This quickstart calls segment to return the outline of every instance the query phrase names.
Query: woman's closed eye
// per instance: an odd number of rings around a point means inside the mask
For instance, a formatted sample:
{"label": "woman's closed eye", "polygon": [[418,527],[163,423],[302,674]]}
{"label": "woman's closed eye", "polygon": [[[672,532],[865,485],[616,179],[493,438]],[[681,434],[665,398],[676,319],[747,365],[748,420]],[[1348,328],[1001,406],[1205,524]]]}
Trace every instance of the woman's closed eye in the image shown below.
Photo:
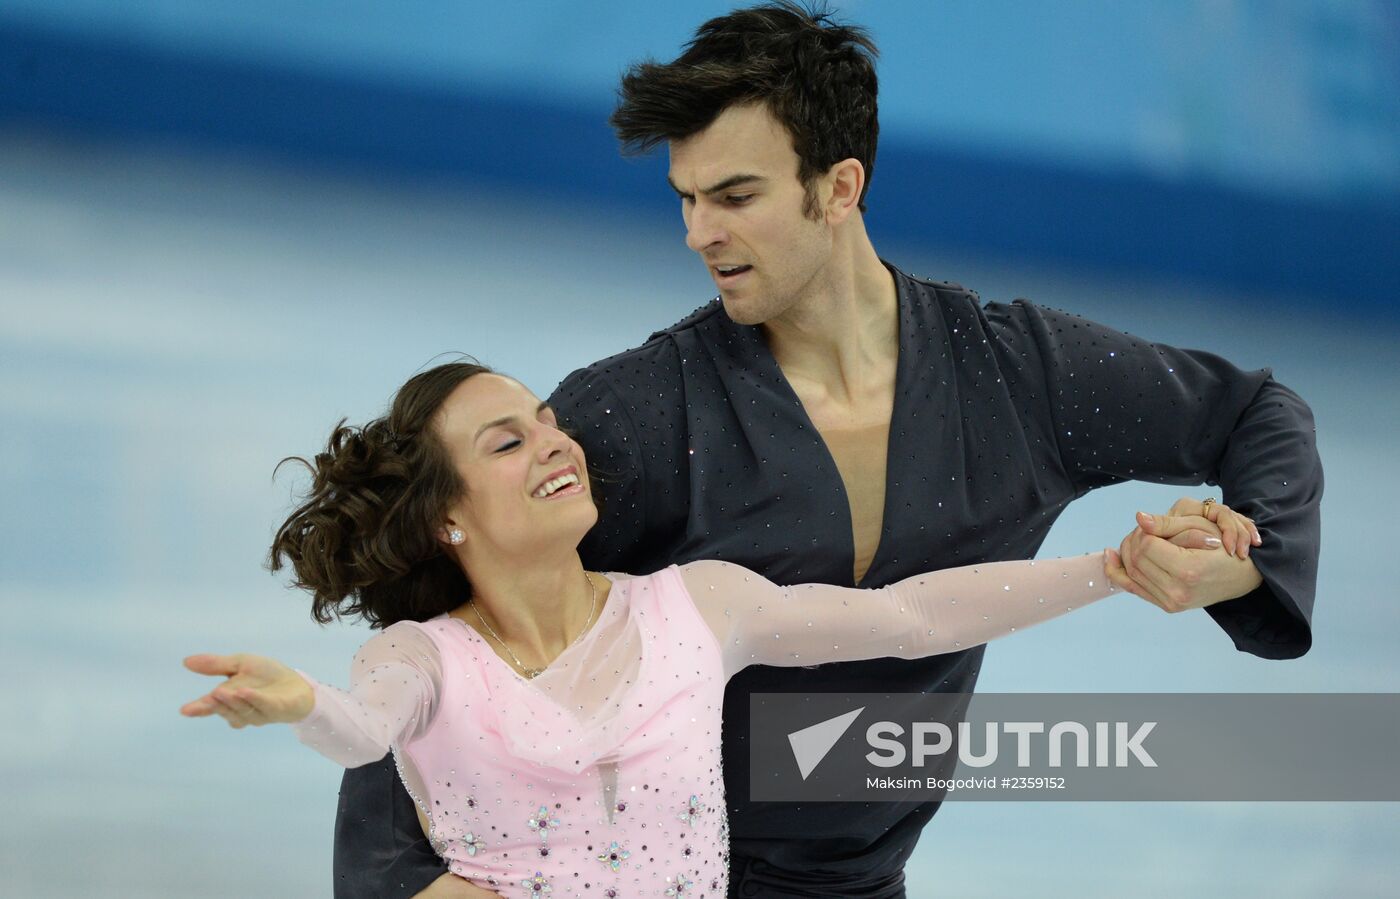
{"label": "woman's closed eye", "polygon": [[522,441],[516,438],[512,438],[498,446],[494,452],[501,453],[509,451],[521,445]]}

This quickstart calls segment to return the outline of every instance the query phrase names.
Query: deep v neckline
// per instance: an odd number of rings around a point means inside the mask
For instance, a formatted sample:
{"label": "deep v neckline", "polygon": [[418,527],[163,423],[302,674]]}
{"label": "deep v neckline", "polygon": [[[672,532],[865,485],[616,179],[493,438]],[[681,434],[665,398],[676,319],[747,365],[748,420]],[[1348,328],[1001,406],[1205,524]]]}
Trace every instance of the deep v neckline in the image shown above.
{"label": "deep v neckline", "polygon": [[849,492],[826,438],[816,426],[802,401],[761,335],[757,341],[762,350],[758,357],[763,365],[771,367],[771,374],[780,391],[795,404],[802,425],[810,429],[835,474],[836,487],[845,519],[844,535],[846,553],[844,570],[855,587],[863,586],[880,565],[887,551],[886,537],[894,493],[891,489],[891,461],[894,457],[892,444],[898,434],[895,425],[903,412],[909,376],[906,370],[907,354],[904,350],[908,304],[904,286],[893,269],[885,265],[895,283],[896,295],[896,327],[897,331],[895,376],[888,433],[885,444],[884,491],[879,532],[870,564],[858,580],[855,576],[856,546],[855,523]]}

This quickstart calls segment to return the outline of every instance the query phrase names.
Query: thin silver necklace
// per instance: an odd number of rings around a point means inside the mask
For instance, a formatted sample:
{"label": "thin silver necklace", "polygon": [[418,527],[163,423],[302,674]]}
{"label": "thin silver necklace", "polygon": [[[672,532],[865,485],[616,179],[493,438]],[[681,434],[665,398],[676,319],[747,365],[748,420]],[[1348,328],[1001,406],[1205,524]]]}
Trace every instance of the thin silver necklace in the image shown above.
{"label": "thin silver necklace", "polygon": [[[505,650],[515,664],[522,672],[527,679],[535,679],[547,669],[548,665],[537,668],[528,667],[522,662],[509,646],[494,630],[484,618],[473,599],[470,604],[478,619],[489,633]],[[569,645],[566,650],[579,642],[590,626],[596,609],[596,585],[585,570],[585,578],[590,587],[591,595],[590,611],[583,627],[579,633]]]}

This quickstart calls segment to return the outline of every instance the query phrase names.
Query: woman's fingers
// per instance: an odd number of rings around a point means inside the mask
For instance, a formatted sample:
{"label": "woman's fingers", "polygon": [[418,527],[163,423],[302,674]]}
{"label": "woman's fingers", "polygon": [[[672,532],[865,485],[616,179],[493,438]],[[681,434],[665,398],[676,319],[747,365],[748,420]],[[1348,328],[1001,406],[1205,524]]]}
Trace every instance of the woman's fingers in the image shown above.
{"label": "woman's fingers", "polygon": [[206,696],[189,702],[180,707],[180,714],[189,717],[204,717],[215,713],[216,704],[210,697]]}
{"label": "woman's fingers", "polygon": [[1154,515],[1139,511],[1136,515],[1137,524],[1144,532],[1163,539],[1167,539],[1189,530],[1197,530],[1212,535],[1220,536],[1221,530],[1219,525],[1204,516],[1196,515]]}
{"label": "woman's fingers", "polygon": [[244,715],[247,723],[260,726],[277,720],[277,711],[279,703],[275,698],[260,690],[245,688],[234,689],[234,697],[245,704]]}
{"label": "woman's fingers", "polygon": [[1160,516],[1139,512],[1137,516],[1138,527],[1133,533],[1158,537],[1182,548],[1212,550],[1222,547],[1222,532],[1216,523],[1198,515],[1168,515]]}
{"label": "woman's fingers", "polygon": [[1240,530],[1240,541],[1243,545],[1241,558],[1247,558],[1251,547],[1262,545],[1262,538],[1259,534],[1257,527],[1251,519],[1238,513],[1232,514]]}
{"label": "woman's fingers", "polygon": [[314,709],[314,692],[310,684],[297,672],[274,659],[245,653],[223,656],[202,653],[184,659],[185,667],[198,673],[228,678],[205,696],[185,704],[179,711],[188,717],[203,717],[217,713],[235,727],[301,721]]}
{"label": "woman's fingers", "polygon": [[1139,529],[1144,533],[1162,538],[1179,547],[1191,549],[1216,549],[1222,546],[1221,531],[1217,524],[1204,517],[1197,515],[1177,515],[1155,516],[1144,513],[1138,513]]}
{"label": "woman's fingers", "polygon": [[1242,516],[1230,511],[1217,517],[1217,522],[1221,524],[1223,532],[1229,532],[1233,538],[1233,554],[1242,559],[1247,558],[1250,546],[1252,542],[1252,536]]}
{"label": "woman's fingers", "polygon": [[205,717],[217,715],[225,719],[232,727],[240,728],[249,724],[262,723],[264,717],[256,707],[257,693],[240,683],[244,660],[243,654],[222,655],[210,654],[196,654],[183,659],[184,666],[194,672],[210,676],[222,676],[229,679],[204,696],[187,703],[181,707],[180,713],[188,717]]}
{"label": "woman's fingers", "polygon": [[1170,537],[1169,542],[1179,547],[1189,549],[1215,550],[1222,547],[1221,539],[1213,533],[1195,529],[1189,529]]}
{"label": "woman's fingers", "polygon": [[[1155,516],[1140,512],[1137,517],[1139,528],[1145,533],[1165,539],[1180,547],[1206,549],[1222,547],[1229,553],[1243,559],[1248,558],[1250,548],[1261,545],[1262,538],[1255,523],[1249,518],[1218,502],[1206,503],[1183,499],[1176,502],[1167,516]],[[1210,541],[1211,534],[1218,537],[1219,543]]]}
{"label": "woman's fingers", "polygon": [[[232,677],[237,672],[237,664],[232,658],[213,654],[197,654],[186,657],[183,661],[184,667],[193,672],[210,676]],[[213,691],[180,707],[180,714],[191,717],[202,717],[219,713],[220,704]]]}
{"label": "woman's fingers", "polygon": [[225,684],[205,695],[187,703],[180,708],[180,713],[188,717],[205,717],[216,714],[226,717],[243,718],[248,708],[247,700],[237,701]]}
{"label": "woman's fingers", "polygon": [[244,727],[247,723],[241,713],[217,695],[212,693],[208,696],[212,704],[213,714],[222,718],[232,727],[236,729]]}
{"label": "woman's fingers", "polygon": [[240,689],[227,689],[223,692],[215,691],[216,698],[224,711],[224,716],[233,727],[254,726],[269,724],[270,716],[262,706],[267,700],[260,692],[245,688]]}
{"label": "woman's fingers", "polygon": [[221,704],[230,709],[245,720],[256,714],[256,710],[252,703],[245,698],[247,694],[240,690],[233,689],[227,684],[216,689],[212,694]]}
{"label": "woman's fingers", "polygon": [[1238,553],[1239,529],[1236,521],[1230,510],[1222,504],[1212,503],[1207,506],[1206,516],[1216,523],[1221,530],[1223,547],[1227,553],[1234,555]]}
{"label": "woman's fingers", "polygon": [[[1228,551],[1242,559],[1248,558],[1250,548],[1262,545],[1262,536],[1254,521],[1221,502],[1204,503],[1204,514],[1220,526],[1225,547]],[[1234,535],[1227,540],[1223,535],[1227,532]]]}
{"label": "woman's fingers", "polygon": [[1240,526],[1235,514],[1229,507],[1222,503],[1212,502],[1205,505],[1204,514],[1221,529],[1222,539],[1222,544],[1227,553],[1234,555],[1238,555],[1242,538]]}
{"label": "woman's fingers", "polygon": [[196,673],[214,676],[233,676],[240,670],[241,654],[226,655],[204,654],[197,654],[184,658],[183,663],[186,668]]}

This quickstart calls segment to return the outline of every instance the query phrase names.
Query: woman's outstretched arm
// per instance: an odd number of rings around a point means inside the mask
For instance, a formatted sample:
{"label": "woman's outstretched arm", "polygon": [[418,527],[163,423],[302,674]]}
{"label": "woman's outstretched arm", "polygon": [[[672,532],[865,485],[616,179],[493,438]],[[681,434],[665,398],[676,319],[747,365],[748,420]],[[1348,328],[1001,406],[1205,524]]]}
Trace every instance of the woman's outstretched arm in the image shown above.
{"label": "woman's outstretched arm", "polygon": [[1119,591],[1106,575],[1104,553],[1064,559],[988,563],[921,574],[879,589],[857,589],[822,584],[778,585],[736,564],[712,561],[696,562],[680,567],[688,589],[720,643],[728,676],[750,665],[797,666],[885,657],[912,659],[970,648],[1084,606]]}
{"label": "woman's outstretched arm", "polygon": [[[1061,615],[1106,597],[1131,584],[1116,553],[1108,550],[1083,556],[1049,560],[985,563],[921,574],[878,589],[865,590],[820,584],[779,586],[742,567],[725,562],[703,561],[681,566],[680,571],[691,595],[722,647],[727,675],[751,665],[796,666],[883,657],[914,658],[964,650]],[[1202,519],[1164,520],[1167,538],[1177,529],[1213,527]]]}
{"label": "woman's outstretched arm", "polygon": [[356,767],[382,758],[393,744],[405,741],[420,733],[432,719],[441,682],[440,662],[435,644],[415,626],[395,624],[367,642],[355,656],[349,692],[325,685],[271,658],[249,654],[195,655],[184,660],[187,668],[201,674],[226,677],[225,681],[203,696],[183,706],[180,713],[192,717],[220,715],[234,728],[277,723],[291,723],[300,740],[345,767]]}

